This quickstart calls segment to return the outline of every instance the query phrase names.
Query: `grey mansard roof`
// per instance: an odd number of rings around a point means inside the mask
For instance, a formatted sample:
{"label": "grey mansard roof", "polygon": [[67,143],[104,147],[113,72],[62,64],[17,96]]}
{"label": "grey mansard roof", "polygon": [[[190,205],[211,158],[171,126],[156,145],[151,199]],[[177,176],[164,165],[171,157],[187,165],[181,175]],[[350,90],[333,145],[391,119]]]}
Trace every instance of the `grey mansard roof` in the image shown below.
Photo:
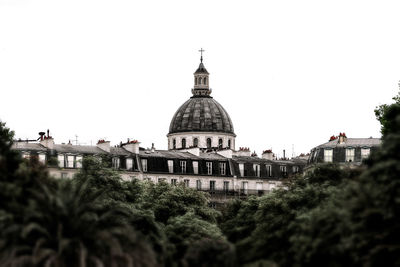
{"label": "grey mansard roof", "polygon": [[347,138],[344,143],[339,144],[339,140],[337,139],[328,142],[320,145],[315,148],[324,148],[345,147],[371,147],[378,146],[382,143],[380,138]]}
{"label": "grey mansard roof", "polygon": [[215,100],[211,97],[207,96],[201,97],[197,96],[193,96],[182,105],[176,112],[172,119],[169,130],[169,133],[191,132],[212,132],[229,133],[234,134],[234,130],[232,122],[226,110]]}

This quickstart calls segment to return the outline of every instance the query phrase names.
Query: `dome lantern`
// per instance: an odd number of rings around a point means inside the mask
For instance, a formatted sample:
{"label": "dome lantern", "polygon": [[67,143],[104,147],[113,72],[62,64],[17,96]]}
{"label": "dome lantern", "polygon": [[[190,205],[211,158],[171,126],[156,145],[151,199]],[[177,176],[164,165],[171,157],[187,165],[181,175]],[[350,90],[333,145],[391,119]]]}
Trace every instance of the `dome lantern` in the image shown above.
{"label": "dome lantern", "polygon": [[194,76],[194,87],[192,90],[193,95],[196,96],[208,96],[211,94],[211,90],[209,87],[209,74],[205,67],[203,63],[203,58],[202,54],[205,50],[204,51],[202,48],[198,51],[201,52],[200,64],[197,70],[195,71]]}

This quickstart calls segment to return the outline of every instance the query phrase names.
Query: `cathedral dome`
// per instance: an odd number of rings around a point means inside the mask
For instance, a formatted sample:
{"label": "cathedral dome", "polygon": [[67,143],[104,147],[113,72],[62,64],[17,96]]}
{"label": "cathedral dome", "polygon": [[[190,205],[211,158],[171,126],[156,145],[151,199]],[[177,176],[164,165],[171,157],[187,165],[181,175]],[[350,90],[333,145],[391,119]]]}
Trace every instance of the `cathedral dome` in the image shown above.
{"label": "cathedral dome", "polygon": [[169,134],[185,132],[214,132],[234,134],[234,130],[232,122],[226,110],[215,100],[209,96],[194,95],[181,106],[176,112],[172,119],[169,130]]}

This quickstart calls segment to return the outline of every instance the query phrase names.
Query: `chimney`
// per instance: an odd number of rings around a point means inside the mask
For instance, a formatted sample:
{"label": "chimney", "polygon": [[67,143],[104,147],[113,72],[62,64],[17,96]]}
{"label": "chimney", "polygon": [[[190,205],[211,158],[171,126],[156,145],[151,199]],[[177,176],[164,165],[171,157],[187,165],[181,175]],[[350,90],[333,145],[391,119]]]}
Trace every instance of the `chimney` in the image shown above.
{"label": "chimney", "polygon": [[154,143],[152,143],[151,152],[155,152],[155,148]]}
{"label": "chimney", "polygon": [[269,160],[273,160],[274,155],[271,149],[263,151],[262,156],[263,159]]}
{"label": "chimney", "polygon": [[193,154],[191,155],[199,156],[200,154],[200,148],[198,147],[192,147],[190,148],[178,150],[181,152],[187,152]]}
{"label": "chimney", "polygon": [[101,141],[100,139],[97,143],[97,147],[104,151],[108,153],[110,153],[110,141],[105,141],[103,138]]}
{"label": "chimney", "polygon": [[230,149],[223,149],[225,150],[221,150],[217,151],[217,155],[218,154],[226,158],[232,158],[233,151]]}
{"label": "chimney", "polygon": [[285,152],[285,150],[283,150],[283,158],[286,159]]}
{"label": "chimney", "polygon": [[347,138],[345,133],[340,133],[339,136],[338,144],[341,144],[346,142]]}
{"label": "chimney", "polygon": [[132,140],[134,141],[130,141],[122,147],[124,148],[124,149],[130,152],[135,154],[139,154],[139,144],[141,143],[136,140]]}
{"label": "chimney", "polygon": [[54,149],[54,139],[50,136],[45,136],[44,135],[43,140],[40,141],[40,144],[45,147],[49,149]]}
{"label": "chimney", "polygon": [[251,155],[250,149],[247,147],[240,147],[238,151],[237,150],[235,154],[238,156],[245,157],[250,157]]}

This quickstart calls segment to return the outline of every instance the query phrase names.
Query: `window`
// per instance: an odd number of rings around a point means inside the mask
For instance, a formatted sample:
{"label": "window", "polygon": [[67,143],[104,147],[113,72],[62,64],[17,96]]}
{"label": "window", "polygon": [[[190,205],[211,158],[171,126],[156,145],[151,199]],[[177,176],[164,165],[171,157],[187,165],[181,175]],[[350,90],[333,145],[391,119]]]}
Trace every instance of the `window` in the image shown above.
{"label": "window", "polygon": [[68,173],[62,172],[61,174],[61,178],[68,178]]}
{"label": "window", "polygon": [[202,82],[202,78],[200,77],[199,77],[199,82],[200,86]]}
{"label": "window", "polygon": [[231,140],[229,138],[228,143],[228,148],[231,148]]}
{"label": "window", "polygon": [[65,166],[65,162],[64,155],[58,155],[57,157],[58,161],[58,165],[60,168],[64,168]]}
{"label": "window", "polygon": [[201,190],[202,186],[201,180],[196,180],[196,188],[197,190]]}
{"label": "window", "polygon": [[132,170],[133,166],[133,159],[131,158],[127,158],[126,161],[126,169],[128,170]]}
{"label": "window", "polygon": [[242,184],[242,193],[244,194],[248,194],[248,182],[247,181],[243,181]]}
{"label": "window", "polygon": [[173,160],[169,160],[167,161],[168,167],[168,171],[169,173],[173,173]]}
{"label": "window", "polygon": [[46,154],[39,154],[38,157],[39,162],[41,162],[43,164],[47,163],[46,162]]}
{"label": "window", "polygon": [[186,161],[180,161],[180,169],[181,173],[186,173]]}
{"label": "window", "polygon": [[147,160],[148,159],[141,159],[142,166],[143,172],[147,172],[148,171]]}
{"label": "window", "polygon": [[173,139],[173,149],[176,149],[176,139]]}
{"label": "window", "polygon": [[258,164],[253,164],[253,169],[255,173],[256,178],[257,177],[260,177],[260,165]]}
{"label": "window", "polygon": [[266,173],[267,177],[272,177],[272,166],[270,165],[266,165]]}
{"label": "window", "polygon": [[244,177],[244,165],[245,164],[241,163],[239,165],[240,176],[243,177]]}
{"label": "window", "polygon": [[22,156],[24,159],[29,159],[30,157],[30,153],[26,152],[24,152]]}
{"label": "window", "polygon": [[280,166],[280,171],[282,176],[286,176],[287,174],[287,170],[286,166]]}
{"label": "window", "polygon": [[207,148],[211,148],[211,138],[207,138]]}
{"label": "window", "polygon": [[166,178],[158,178],[158,183],[162,183],[166,182]]}
{"label": "window", "polygon": [[194,174],[198,174],[198,161],[194,161],[192,162],[193,166],[193,170]]}
{"label": "window", "polygon": [[220,138],[218,141],[218,148],[221,149],[223,148],[223,140]]}
{"label": "window", "polygon": [[215,191],[215,181],[210,181],[210,191]]}
{"label": "window", "polygon": [[292,169],[294,174],[297,174],[299,171],[299,166],[293,166]]}
{"label": "window", "polygon": [[355,150],[354,148],[346,148],[346,156],[345,154],[346,158],[346,162],[354,162],[354,158]]}
{"label": "window", "polygon": [[212,162],[206,162],[207,173],[208,175],[212,175]]}
{"label": "window", "polygon": [[112,167],[115,169],[119,169],[120,167],[120,159],[117,157],[113,157],[112,160]]}
{"label": "window", "polygon": [[82,161],[83,157],[81,156],[76,156],[76,168],[82,168]]}
{"label": "window", "polygon": [[68,155],[67,158],[67,167],[69,168],[73,168],[74,166],[74,156],[72,155]]}
{"label": "window", "polygon": [[324,149],[324,162],[332,162],[333,160],[333,149]]}
{"label": "window", "polygon": [[203,80],[204,85],[208,84],[207,83],[207,78],[205,76]]}
{"label": "window", "polygon": [[189,179],[185,179],[184,182],[185,187],[189,187]]}
{"label": "window", "polygon": [[182,148],[186,148],[186,140],[184,137],[181,141],[182,146],[181,144]]}
{"label": "window", "polygon": [[361,158],[362,160],[368,158],[370,154],[370,148],[361,148]]}
{"label": "window", "polygon": [[223,186],[223,188],[224,192],[228,192],[229,190],[229,181],[224,181]]}
{"label": "window", "polygon": [[219,163],[219,167],[220,175],[226,175],[226,163]]}
{"label": "window", "polygon": [[194,147],[198,147],[198,138],[194,138],[193,141],[193,145]]}
{"label": "window", "polygon": [[197,81],[197,77],[195,77],[195,84],[196,86],[198,82]]}
{"label": "window", "polygon": [[171,179],[171,185],[176,185],[177,183],[177,179]]}
{"label": "window", "polygon": [[263,183],[261,182],[257,182],[256,184],[256,188],[258,195],[262,195],[263,193]]}

